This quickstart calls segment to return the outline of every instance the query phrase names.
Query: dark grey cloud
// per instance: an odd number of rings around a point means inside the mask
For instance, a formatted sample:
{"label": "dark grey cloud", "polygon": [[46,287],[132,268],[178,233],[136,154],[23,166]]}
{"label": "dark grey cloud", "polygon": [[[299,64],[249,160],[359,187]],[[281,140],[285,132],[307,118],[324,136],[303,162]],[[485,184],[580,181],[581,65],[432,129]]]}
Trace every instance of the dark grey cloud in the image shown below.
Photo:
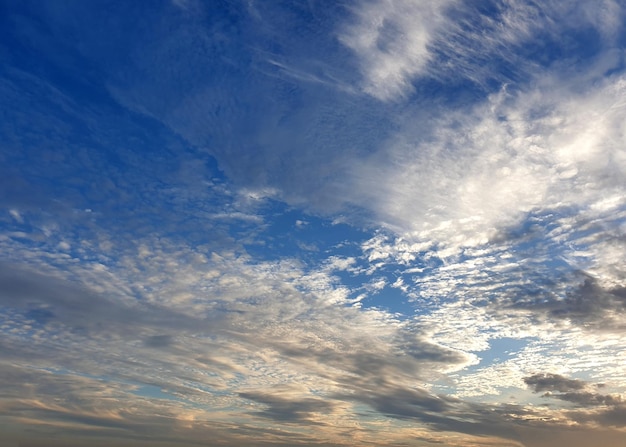
{"label": "dark grey cloud", "polygon": [[554,397],[558,399],[574,403],[578,405],[588,407],[588,406],[605,405],[620,405],[623,401],[622,396],[610,395],[606,395],[589,392],[566,392],[559,394],[549,395],[550,397]]}
{"label": "dark grey cloud", "polygon": [[[387,374],[394,373],[404,376],[419,377],[440,366],[464,364],[467,360],[467,355],[463,353],[444,346],[434,344],[417,336],[411,329],[398,328],[396,339],[389,345],[383,347],[377,343],[370,345],[364,344],[359,340],[354,340],[354,345],[338,349],[320,348],[284,342],[279,339],[271,344],[283,355],[296,361],[309,362],[313,360],[320,365],[325,365],[335,368],[352,377],[357,377],[356,382],[374,384],[385,381]],[[355,379],[348,379],[348,383]]]}
{"label": "dark grey cloud", "polygon": [[460,353],[442,346],[438,346],[416,338],[409,349],[400,347],[395,355],[386,353],[373,353],[363,349],[359,352],[342,356],[348,371],[367,380],[377,379],[383,379],[389,371],[396,371],[418,377],[436,366],[453,365],[462,364],[467,361],[467,357]]}
{"label": "dark grey cloud", "polygon": [[539,420],[536,413],[530,409],[517,405],[504,405],[496,406],[488,404],[474,404],[447,396],[434,394],[427,390],[389,382],[384,384],[379,383],[369,388],[360,387],[358,392],[348,395],[338,395],[333,397],[367,405],[375,411],[393,419],[410,421],[427,426],[437,431],[463,433],[475,436],[495,436],[505,439],[516,440],[518,430],[536,425]]}
{"label": "dark grey cloud", "polygon": [[[621,395],[601,394],[594,391],[592,384],[578,379],[570,379],[558,374],[545,373],[537,374],[524,378],[524,382],[536,392],[544,392],[543,397],[556,399],[574,404],[576,408],[586,410],[569,413],[571,418],[578,421],[594,421],[608,427],[626,426],[626,419],[623,418],[625,405]],[[595,388],[604,389],[604,384],[596,384]],[[597,412],[594,407],[600,407],[605,408]]]}
{"label": "dark grey cloud", "polygon": [[573,420],[580,423],[594,423],[603,427],[614,428],[622,428],[626,427],[626,406],[623,401],[597,409],[592,408],[581,411],[579,410],[575,410],[568,412],[568,416]]}
{"label": "dark grey cloud", "polygon": [[144,343],[147,347],[154,348],[162,348],[170,346],[174,341],[174,337],[166,334],[156,335],[147,337],[144,341]]}
{"label": "dark grey cloud", "polygon": [[600,413],[595,417],[596,421],[605,426],[612,427],[626,427],[626,405],[616,405],[614,407]]}
{"label": "dark grey cloud", "polygon": [[414,419],[427,422],[441,417],[445,418],[445,413],[453,409],[453,403],[457,403],[452,399],[436,396],[423,389],[405,387],[390,383],[377,383],[367,389],[361,389],[351,397],[349,396],[342,396],[368,405],[380,413],[393,418],[402,419]]}
{"label": "dark grey cloud", "polygon": [[587,386],[586,382],[576,379],[569,379],[559,374],[545,373],[540,373],[524,378],[524,382],[532,388],[535,392],[554,391],[565,392],[581,390]]}
{"label": "dark grey cloud", "polygon": [[626,291],[623,287],[602,285],[597,278],[586,272],[569,270],[549,276],[541,271],[529,271],[527,275],[536,277],[536,281],[530,286],[526,286],[517,291],[515,289],[508,291],[509,295],[514,295],[508,308],[527,312],[539,321],[552,321],[567,320],[588,330],[606,331],[615,330],[622,330],[626,325],[622,317],[626,306]]}
{"label": "dark grey cloud", "polygon": [[295,400],[280,396],[280,390],[273,393],[263,392],[245,392],[239,393],[240,398],[251,400],[268,407],[260,411],[252,412],[257,415],[277,421],[304,424],[319,424],[312,419],[312,413],[328,413],[332,411],[334,404],[326,400],[310,398]]}
{"label": "dark grey cloud", "polygon": [[[181,330],[198,331],[207,329],[218,330],[217,320],[212,324],[209,319],[192,317],[170,309],[163,308],[128,297],[122,294],[95,292],[88,285],[37,272],[31,267],[0,262],[0,303],[23,313],[24,318],[33,320],[42,325],[61,324],[75,332],[87,336],[97,334],[112,334],[130,339],[141,336],[143,331],[147,330],[151,331],[166,328]],[[157,335],[155,340],[148,338],[147,345],[156,343],[162,345],[167,341],[167,337]]]}
{"label": "dark grey cloud", "polygon": [[601,286],[597,280],[590,276],[586,276],[582,284],[575,290],[568,294],[567,298],[562,303],[552,303],[548,307],[550,314],[555,317],[566,318],[582,322],[593,322],[601,325],[601,320],[610,312],[621,312],[626,309],[625,288],[619,288],[607,289]]}

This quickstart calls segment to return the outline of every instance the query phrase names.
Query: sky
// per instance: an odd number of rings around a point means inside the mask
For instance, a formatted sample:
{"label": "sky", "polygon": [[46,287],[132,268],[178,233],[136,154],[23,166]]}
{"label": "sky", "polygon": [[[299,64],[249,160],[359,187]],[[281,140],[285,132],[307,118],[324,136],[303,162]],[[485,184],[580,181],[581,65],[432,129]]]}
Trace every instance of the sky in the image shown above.
{"label": "sky", "polygon": [[158,0],[147,2],[112,0],[0,0],[0,437],[3,447],[235,447],[321,447],[362,446],[411,447],[616,447],[626,445],[626,6],[622,0]]}

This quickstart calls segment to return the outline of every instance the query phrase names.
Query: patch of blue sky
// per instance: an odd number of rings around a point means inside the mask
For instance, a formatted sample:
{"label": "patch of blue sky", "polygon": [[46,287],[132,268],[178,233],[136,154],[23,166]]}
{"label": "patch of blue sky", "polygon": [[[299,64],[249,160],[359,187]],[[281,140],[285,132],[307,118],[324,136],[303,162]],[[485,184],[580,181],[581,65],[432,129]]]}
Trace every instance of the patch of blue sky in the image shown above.
{"label": "patch of blue sky", "polygon": [[573,64],[578,64],[587,62],[597,56],[602,48],[602,38],[598,29],[589,25],[585,26],[576,25],[562,30],[557,35],[549,30],[545,30],[537,33],[533,36],[534,38],[519,48],[520,55],[526,59],[531,60],[535,63],[548,68],[554,64],[556,60],[561,61],[566,60]]}
{"label": "patch of blue sky", "polygon": [[530,344],[538,339],[531,337],[526,338],[496,337],[489,340],[489,348],[483,351],[476,352],[480,359],[480,363],[471,366],[466,370],[469,372],[475,371],[483,368],[487,366],[505,362],[506,360],[520,352]]}
{"label": "patch of blue sky", "polygon": [[393,314],[401,319],[409,319],[416,315],[425,311],[414,304],[400,289],[388,286],[386,286],[380,290],[370,292],[366,292],[366,297],[360,301],[363,309],[372,308],[386,311]]}
{"label": "patch of blue sky", "polygon": [[[41,76],[26,75],[14,69],[4,75],[13,83],[16,97],[6,96],[7,106],[15,108],[15,115],[29,118],[13,120],[6,129],[5,144],[19,146],[22,150],[6,152],[2,170],[4,179],[18,178],[27,183],[27,190],[4,198],[8,202],[21,207],[45,206],[50,212],[67,213],[68,209],[92,209],[97,216],[116,215],[111,219],[104,219],[107,224],[115,224],[127,215],[145,221],[151,214],[156,217],[152,224],[157,225],[158,208],[162,202],[169,203],[171,207],[188,215],[197,210],[193,206],[201,204],[204,209],[211,200],[223,201],[223,196],[200,194],[196,203],[176,195],[183,189],[176,189],[176,184],[188,186],[189,175],[180,168],[189,160],[202,162],[197,175],[197,181],[214,178],[224,179],[214,159],[205,153],[200,154],[181,140],[162,124],[144,114],[136,113],[115,102],[101,79],[90,79],[89,62],[83,58],[72,63],[81,69],[72,70],[38,51],[20,48],[26,44],[19,42],[5,41],[6,51],[19,59],[14,65]],[[38,42],[52,36],[31,37]],[[198,184],[192,192],[201,192],[203,184]],[[168,218],[176,221],[177,213],[171,213]],[[91,172],[88,180],[84,176],[84,172]],[[31,34],[44,31],[30,30]],[[82,114],[75,113],[77,109],[83,110]],[[35,108],[37,114],[28,113]],[[90,93],[82,95],[83,89]],[[28,104],[23,100],[29,98]]]}
{"label": "patch of blue sky", "polygon": [[[232,394],[231,390],[220,389],[216,389],[210,386],[204,384],[199,382],[184,381],[182,385],[195,393],[203,393],[207,395],[218,397],[223,396],[228,396]],[[210,374],[202,373],[208,376],[215,377],[219,377],[219,374]],[[179,395],[180,391],[175,394]]]}
{"label": "patch of blue sky", "polygon": [[[528,347],[540,339],[534,337],[516,338],[495,336],[488,341],[489,347],[481,351],[474,351],[480,361],[475,364],[468,365],[462,371],[453,375],[453,377],[461,377],[470,376],[474,374],[479,374],[487,368],[497,367],[514,358]],[[440,391],[456,393],[458,390],[453,380],[445,379],[433,381],[433,388]],[[497,386],[499,395],[504,396],[508,394],[514,395],[519,393],[519,388],[512,386],[503,386]],[[484,401],[484,396],[480,395],[476,396],[464,396],[464,399],[477,402]]]}
{"label": "patch of blue sky", "polygon": [[402,272],[398,265],[388,264],[372,273],[367,272],[369,265],[363,258],[354,257],[354,262],[349,269],[340,269],[333,271],[333,276],[339,279],[341,285],[346,287],[350,290],[349,299],[354,300],[359,299],[358,306],[364,308],[374,308],[387,311],[403,318],[407,318],[426,311],[425,307],[421,309],[415,302],[413,295],[417,288],[411,284],[412,274],[406,274]]}
{"label": "patch of blue sky", "polygon": [[161,399],[182,402],[187,402],[182,399],[178,397],[168,393],[160,387],[153,385],[138,385],[138,387],[133,389],[131,392],[135,395],[152,399]]}
{"label": "patch of blue sky", "polygon": [[[36,14],[31,15],[28,11],[24,10],[22,14],[2,15],[0,22],[1,35],[0,42],[4,51],[2,56],[12,63],[2,66],[0,70],[7,78],[22,82],[35,79],[31,77],[18,77],[16,70],[7,71],[4,67],[11,66],[16,69],[35,74],[62,91],[68,93],[75,101],[84,105],[97,104],[105,109],[122,111],[110,95],[103,81],[97,74],[92,62],[78,53],[65,43],[50,29],[39,20]],[[65,51],[61,51],[58,47],[53,51],[48,50],[58,44]],[[30,84],[30,89],[35,86]]]}
{"label": "patch of blue sky", "polygon": [[19,340],[32,341],[33,336],[40,336],[45,334],[45,337],[40,339],[41,342],[62,333],[62,329],[55,322],[55,314],[46,308],[39,308],[24,310],[19,310],[11,307],[3,306],[0,309],[0,334],[4,334],[5,337]]}
{"label": "patch of blue sky", "polygon": [[48,309],[44,308],[39,308],[35,309],[31,309],[27,311],[23,316],[28,320],[34,321],[36,323],[42,326],[44,326],[49,322],[55,318],[55,314]]}
{"label": "patch of blue sky", "polygon": [[245,375],[239,372],[234,372],[231,377],[227,380],[227,385],[228,389],[238,388],[241,384],[246,383],[247,379]]}
{"label": "patch of blue sky", "polygon": [[[263,260],[276,260],[285,258],[296,257],[310,265],[320,265],[331,255],[350,256],[360,254],[359,243],[371,236],[365,231],[343,223],[336,223],[330,218],[316,216],[274,200],[268,200],[262,211],[262,216],[265,222],[256,229],[258,233],[254,239],[245,245],[246,251],[256,259]],[[241,224],[239,231],[247,229]]]}

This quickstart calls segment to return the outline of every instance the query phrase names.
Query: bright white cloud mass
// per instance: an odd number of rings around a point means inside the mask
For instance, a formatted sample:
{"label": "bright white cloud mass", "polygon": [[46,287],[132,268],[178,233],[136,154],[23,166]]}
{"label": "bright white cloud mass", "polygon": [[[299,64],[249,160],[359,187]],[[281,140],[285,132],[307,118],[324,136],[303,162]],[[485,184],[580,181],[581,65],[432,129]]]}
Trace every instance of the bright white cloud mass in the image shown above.
{"label": "bright white cloud mass", "polygon": [[163,0],[151,2],[10,0],[0,3],[0,441],[9,447],[88,446],[433,446],[465,447],[626,446],[626,5],[621,1],[448,0],[280,1]]}

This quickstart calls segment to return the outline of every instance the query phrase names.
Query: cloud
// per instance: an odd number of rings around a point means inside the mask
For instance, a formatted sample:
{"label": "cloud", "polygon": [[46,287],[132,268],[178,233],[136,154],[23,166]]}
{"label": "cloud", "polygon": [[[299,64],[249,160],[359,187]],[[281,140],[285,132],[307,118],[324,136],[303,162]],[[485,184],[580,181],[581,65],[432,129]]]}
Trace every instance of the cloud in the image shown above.
{"label": "cloud", "polygon": [[536,374],[524,378],[524,382],[532,388],[534,392],[545,392],[542,397],[547,398],[553,398],[574,404],[579,409],[592,409],[597,406],[611,408],[598,411],[582,412],[574,412],[570,417],[578,421],[587,420],[595,420],[606,426],[622,426],[626,425],[623,419],[618,418],[623,413],[624,401],[621,395],[597,393],[589,383],[576,379],[569,379],[558,374],[545,373],[543,374]]}
{"label": "cloud", "polygon": [[[146,392],[166,406],[185,406],[185,414],[195,408],[197,418],[218,418],[219,414],[237,409],[237,414],[245,413],[250,428],[262,425],[260,421],[269,419],[279,423],[299,422],[327,428],[329,439],[336,439],[332,421],[348,419],[356,407],[366,406],[372,419],[378,414],[399,422],[410,420],[445,430],[502,437],[507,433],[489,426],[494,422],[481,416],[483,409],[466,407],[463,402],[435,394],[418,384],[437,378],[445,371],[459,370],[474,360],[467,353],[433,342],[416,323],[397,320],[387,312],[341,307],[348,297],[324,262],[318,270],[308,271],[293,260],[260,263],[225,252],[202,258],[194,249],[145,238],[117,253],[118,264],[94,271],[69,262],[62,270],[37,273],[26,267],[5,266],[6,282],[14,293],[3,300],[18,312],[12,319],[14,327],[24,326],[4,343],[9,359],[71,369],[71,374],[96,375],[109,383],[128,384],[126,401],[142,400]],[[37,345],[20,338],[38,320],[40,325]],[[125,290],[143,293],[143,305],[128,305]],[[133,284],[133,288],[101,289],[111,274],[117,280],[110,283]],[[355,267],[356,259],[344,264],[333,257],[328,263],[341,269]],[[248,399],[268,407],[256,410],[248,408],[245,403]],[[71,411],[62,417],[79,425],[89,421],[75,419]],[[62,279],[68,272],[78,276],[79,282]],[[296,443],[297,435],[284,433],[282,437]],[[474,418],[472,423],[458,423],[457,418]],[[85,330],[77,332],[71,328],[79,322]],[[181,286],[199,292],[182,294]],[[73,347],[70,353],[54,342]],[[301,388],[284,388],[293,383],[303,384]],[[102,294],[117,290],[114,299]],[[168,282],[154,281],[166,275]],[[98,321],[111,321],[106,328]],[[16,318],[20,311],[27,320]],[[33,308],[49,310],[32,313]],[[80,283],[89,279],[90,287]]]}
{"label": "cloud", "polygon": [[532,387],[535,392],[550,391],[554,391],[565,392],[581,390],[586,386],[585,382],[575,379],[569,379],[558,374],[545,373],[541,374],[537,374],[524,378],[524,382],[528,385]]}
{"label": "cloud", "polygon": [[164,334],[162,335],[155,335],[147,337],[144,342],[148,347],[155,348],[164,348],[170,346],[174,340],[172,336]]}
{"label": "cloud", "polygon": [[[350,213],[354,219],[365,217],[376,226],[383,223],[398,231],[415,230],[413,222],[424,220],[406,212],[415,209],[431,224],[465,219],[468,234],[480,226],[508,224],[515,216],[541,204],[541,199],[555,192],[547,184],[555,168],[558,175],[569,175],[578,168],[552,155],[556,146],[545,141],[550,132],[563,135],[557,122],[568,117],[567,111],[578,111],[576,121],[563,127],[570,138],[586,123],[584,110],[602,111],[610,92],[596,102],[582,105],[580,95],[567,102],[570,92],[553,88],[578,71],[555,69],[553,83],[533,88],[550,67],[522,73],[527,82],[501,80],[495,90],[508,81],[513,97],[495,93],[493,88],[456,105],[452,112],[437,97],[427,109],[381,104],[364,96],[265,74],[267,57],[289,59],[306,71],[345,67],[345,53],[330,44],[334,41],[318,30],[315,39],[325,52],[310,49],[310,29],[299,30],[300,39],[281,40],[281,55],[271,51],[276,45],[276,34],[269,31],[280,25],[290,26],[289,13],[275,6],[257,17],[249,10],[232,6],[230,11],[245,34],[223,38],[228,25],[217,16],[209,24],[179,13],[169,15],[171,26],[161,28],[157,10],[146,16],[144,26],[151,34],[150,41],[129,38],[137,33],[127,23],[116,32],[128,36],[134,58],[123,63],[124,70],[113,72],[101,67],[109,89],[122,105],[153,117],[202,150],[196,156],[213,155],[229,178],[252,189],[275,188],[280,199],[323,213]],[[458,74],[464,71],[454,66],[461,54],[503,55],[516,53],[514,43],[535,39],[534,28],[546,29],[546,22],[563,26],[559,1],[543,6],[526,2],[505,2],[493,11],[490,26],[456,30],[456,21],[471,23],[476,16],[486,23],[491,17],[477,8],[450,2],[379,2],[367,2],[354,8],[351,25],[329,21],[328,36],[334,36],[333,25],[348,42],[371,39],[374,48],[362,47],[362,67],[385,66],[387,58],[396,62],[388,64],[396,82],[379,82],[380,88],[405,89],[410,82],[446,41],[458,50],[444,62],[434,63]],[[99,53],[102,29],[79,30],[85,59]],[[617,131],[621,111],[612,109],[596,133]],[[570,7],[570,15],[597,29],[603,28],[598,18],[581,19],[580,7]],[[616,53],[611,60],[594,63],[599,75],[619,64]],[[388,49],[377,50],[375,36],[388,34],[384,26],[399,33],[386,37]],[[553,126],[538,128],[533,110],[556,110],[538,122]],[[251,63],[245,75],[237,68],[237,59],[225,64],[237,54]],[[181,54],[175,60],[189,63],[158,62],[171,53]],[[64,14],[53,15],[55,26],[66,26]],[[240,46],[247,38],[258,43],[254,51]],[[348,70],[335,69],[349,83],[353,83]],[[463,234],[465,240],[484,240],[484,232],[473,238]],[[430,94],[419,93],[421,100],[430,102]],[[455,32],[469,41],[454,41]],[[480,205],[483,209],[475,216],[471,209]],[[302,59],[301,53],[312,55],[313,61]],[[487,93],[492,99],[480,105]],[[483,41],[490,51],[476,45]],[[169,93],[155,96],[155,90]],[[497,186],[489,189],[491,178]]]}
{"label": "cloud", "polygon": [[391,384],[382,383],[378,383],[375,389],[362,391],[354,394],[353,399],[367,404],[380,413],[394,418],[405,419],[414,419],[424,421],[428,421],[431,414],[440,414],[444,415],[453,407],[445,399],[431,394],[423,390],[412,388],[400,388],[396,387]]}
{"label": "cloud", "polygon": [[[353,20],[341,30],[340,39],[356,56],[363,76],[362,87],[365,92],[383,101],[398,100],[420,92],[420,82],[437,84],[443,82],[455,87],[462,86],[466,91],[489,91],[494,84],[521,83],[555,61],[545,54],[566,53],[565,59],[571,64],[584,64],[590,56],[589,46],[596,45],[600,54],[619,45],[620,16],[624,13],[618,3],[612,0],[603,1],[598,7],[590,8],[582,2],[542,2],[510,0],[483,5],[452,1],[439,2],[423,1],[390,2],[382,0],[366,2],[353,9]],[[581,40],[579,33],[582,28],[587,31],[586,40]],[[451,88],[456,94],[460,90]]]}
{"label": "cloud", "polygon": [[[94,442],[106,437],[144,445],[157,435],[165,444],[213,442],[234,445],[330,445],[405,444],[420,439],[461,446],[541,444],[530,435],[550,427],[550,434],[620,426],[623,416],[624,315],[625,295],[624,108],[626,91],[620,42],[622,8],[617,2],[603,1],[598,8],[575,2],[497,1],[489,11],[467,2],[366,1],[350,8],[309,3],[297,6],[240,4],[206,5],[195,2],[165,2],[146,9],[118,4],[106,13],[78,2],[12,11],[1,22],[21,31],[19,51],[2,46],[12,65],[1,75],[0,90],[9,118],[4,123],[3,184],[0,248],[6,260],[0,265],[1,403],[4,424],[32,428],[43,444],[57,433]],[[331,220],[360,228],[345,234]],[[608,383],[601,392],[590,381]]]}
{"label": "cloud", "polygon": [[[513,94],[503,91],[470,111],[450,112],[448,116],[433,120],[431,135],[424,137],[421,125],[414,137],[409,130],[389,143],[387,151],[379,153],[355,167],[359,172],[356,191],[363,191],[369,200],[369,206],[391,229],[455,247],[484,244],[497,236],[497,231],[517,224],[535,210],[559,210],[569,206],[584,209],[614,197],[619,208],[621,187],[618,173],[625,169],[620,142],[621,136],[623,81],[618,77],[604,82],[601,87],[578,95],[564,88],[554,89],[555,81],[549,80],[541,87]],[[588,112],[596,117],[592,120],[586,119]],[[358,196],[352,196],[352,200],[363,200]],[[537,115],[537,110],[543,110],[542,116]]]}
{"label": "cloud", "polygon": [[94,291],[83,285],[46,275],[39,274],[28,268],[3,263],[0,267],[0,281],[1,287],[0,300],[4,305],[24,312],[24,319],[44,327],[60,324],[71,330],[86,336],[111,333],[128,337],[144,326],[179,328],[183,326],[191,328],[202,325],[201,321],[178,313],[148,304],[133,303],[123,297],[110,298]]}
{"label": "cloud", "polygon": [[[123,387],[126,401],[158,400],[169,412],[180,407],[213,418],[233,407],[247,414],[250,426],[262,425],[258,417],[278,422],[303,422],[330,427],[331,418],[348,418],[353,404],[366,404],[397,419],[418,415],[421,400],[429,412],[439,399],[425,391],[411,391],[410,383],[418,377],[438,375],[441,368],[460,368],[467,359],[463,353],[427,341],[410,323],[402,323],[386,312],[342,307],[347,296],[322,264],[320,271],[305,271],[297,262],[285,260],[263,263],[225,253],[207,258],[160,240],[143,239],[133,247],[115,247],[117,261],[106,268],[89,269],[89,264],[73,264],[67,257],[59,270],[46,266],[41,274],[32,267],[4,264],[2,271],[2,301],[10,316],[0,324],[9,337],[2,342],[6,360],[48,369],[46,377],[53,383],[80,376],[75,393],[81,395],[92,379],[102,387]],[[46,406],[37,413],[51,424],[100,427],[93,436],[113,436],[110,430],[136,430],[133,420],[144,417],[143,405],[124,416],[128,421],[124,428],[79,406],[60,411],[50,399],[62,390],[39,391],[40,399]],[[245,401],[250,399],[269,407],[265,410],[247,412]],[[389,403],[386,394],[393,391],[394,396],[408,396],[408,402]],[[286,392],[284,386],[295,381],[304,387]],[[371,400],[349,397],[351,393],[371,395]],[[142,293],[139,301],[126,294]],[[288,439],[297,440],[294,434],[283,434]],[[25,408],[31,408],[36,404],[26,401]],[[115,286],[133,283],[133,288]],[[167,281],[154,281],[166,275]]]}
{"label": "cloud", "polygon": [[622,428],[626,426],[626,405],[618,405],[605,411],[599,413],[596,417],[597,421],[604,426],[613,427],[618,427]]}
{"label": "cloud", "polygon": [[[562,318],[598,330],[618,330],[625,325],[621,314],[626,304],[623,297],[624,289],[620,288],[607,290],[600,286],[597,280],[588,275],[580,274],[582,278],[578,286],[573,287],[562,299],[539,302],[532,300],[513,305],[518,308],[529,309],[538,314],[544,310],[547,318]],[[530,303],[534,302],[534,306]]]}
{"label": "cloud", "polygon": [[574,403],[581,406],[586,407],[598,405],[616,405],[623,402],[621,396],[605,395],[587,392],[567,392],[553,396],[559,399]]}
{"label": "cloud", "polygon": [[315,423],[310,418],[315,413],[327,413],[332,410],[333,405],[326,400],[309,398],[297,400],[291,400],[281,397],[284,393],[276,390],[272,393],[244,392],[238,395],[243,398],[254,401],[267,406],[269,408],[253,413],[273,420],[298,424]]}
{"label": "cloud", "polygon": [[358,58],[364,78],[362,90],[378,99],[385,101],[405,96],[413,90],[412,79],[424,73],[427,65],[432,57],[429,47],[433,40],[433,35],[446,24],[445,11],[454,1],[393,1],[377,0],[363,3],[354,8],[355,22],[345,27],[340,36],[340,41],[354,52]]}

